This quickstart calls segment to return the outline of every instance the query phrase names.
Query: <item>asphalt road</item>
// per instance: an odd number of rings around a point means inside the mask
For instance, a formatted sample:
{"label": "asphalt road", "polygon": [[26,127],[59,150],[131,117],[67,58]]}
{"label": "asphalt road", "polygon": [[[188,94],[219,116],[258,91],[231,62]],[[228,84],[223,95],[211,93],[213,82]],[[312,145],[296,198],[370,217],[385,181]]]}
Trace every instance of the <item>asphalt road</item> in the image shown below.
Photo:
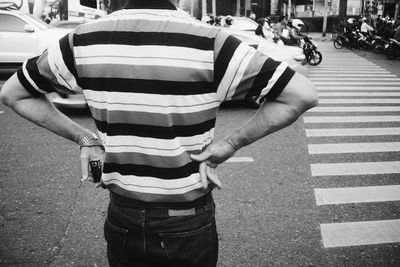
{"label": "asphalt road", "polygon": [[[365,203],[355,203],[344,205],[316,205],[315,188],[369,185],[400,185],[399,174],[351,176],[349,180],[339,176],[327,177],[316,177],[312,175],[310,165],[322,162],[350,162],[355,159],[365,161],[381,158],[388,160],[399,160],[399,152],[327,155],[310,155],[308,148],[310,143],[335,143],[328,136],[317,140],[307,137],[305,129],[310,127],[302,118],[289,127],[241,150],[236,155],[238,162],[229,162],[219,167],[219,174],[223,183],[223,189],[214,193],[217,206],[217,219],[220,241],[219,266],[400,266],[400,241],[379,244],[327,247],[321,232],[321,224],[360,221],[391,220],[400,219],[400,201]],[[0,266],[107,266],[102,226],[105,216],[108,196],[107,191],[95,188],[90,184],[80,184],[79,150],[76,145],[27,122],[20,118],[4,106],[0,105],[0,208]],[[235,127],[246,121],[255,111],[237,103],[231,103],[221,108],[217,122],[216,139],[222,138]],[[399,76],[399,60],[387,63],[385,58],[366,55],[355,52]],[[95,129],[87,111],[63,110],[69,117],[89,128]],[[399,141],[397,136],[371,137],[350,137],[351,142],[366,142],[370,140]],[[323,56],[332,52],[328,41],[320,40]],[[322,124],[315,124],[310,128],[319,128]],[[333,58],[328,56],[321,65]],[[342,137],[338,140],[344,142],[346,138]]]}

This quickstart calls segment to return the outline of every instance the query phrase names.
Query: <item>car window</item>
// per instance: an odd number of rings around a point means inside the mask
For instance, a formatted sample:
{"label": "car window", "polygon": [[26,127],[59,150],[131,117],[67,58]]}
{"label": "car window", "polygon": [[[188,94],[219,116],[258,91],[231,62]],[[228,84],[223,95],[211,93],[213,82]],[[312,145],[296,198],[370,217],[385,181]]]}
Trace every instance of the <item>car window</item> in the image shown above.
{"label": "car window", "polygon": [[26,23],[22,20],[14,16],[6,14],[0,14],[0,31],[17,32],[25,32],[24,27]]}

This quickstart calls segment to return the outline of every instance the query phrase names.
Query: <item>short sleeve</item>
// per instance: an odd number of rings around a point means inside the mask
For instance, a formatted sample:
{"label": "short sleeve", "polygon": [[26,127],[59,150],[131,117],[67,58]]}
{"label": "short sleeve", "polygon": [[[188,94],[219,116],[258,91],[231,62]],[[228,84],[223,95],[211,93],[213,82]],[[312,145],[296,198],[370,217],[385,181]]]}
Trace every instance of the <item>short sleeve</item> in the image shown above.
{"label": "short sleeve", "polygon": [[295,72],[284,62],[277,61],[258,51],[244,42],[233,36],[222,33],[216,39],[216,57],[214,66],[215,78],[218,96],[221,101],[236,99],[244,99],[251,96],[264,97],[272,100],[279,96],[279,95],[292,78]]}
{"label": "short sleeve", "polygon": [[53,44],[39,56],[29,59],[23,63],[22,67],[17,71],[17,75],[21,83],[25,88],[29,92],[34,96],[38,96],[53,92],[57,92],[65,94],[74,94],[81,91],[81,89],[77,83],[77,76],[71,44],[72,33],[65,36]]}

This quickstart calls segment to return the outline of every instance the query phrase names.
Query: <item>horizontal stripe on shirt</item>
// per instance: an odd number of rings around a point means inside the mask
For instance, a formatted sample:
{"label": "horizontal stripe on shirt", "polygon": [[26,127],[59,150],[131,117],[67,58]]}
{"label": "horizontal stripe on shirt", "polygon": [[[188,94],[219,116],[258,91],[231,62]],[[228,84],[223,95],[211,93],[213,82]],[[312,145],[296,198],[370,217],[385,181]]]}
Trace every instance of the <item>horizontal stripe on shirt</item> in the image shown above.
{"label": "horizontal stripe on shirt", "polygon": [[103,45],[106,44],[137,46],[173,46],[185,48],[194,48],[197,50],[208,50],[213,51],[214,47],[214,40],[215,39],[201,36],[197,36],[193,34],[158,32],[153,31],[149,32],[144,32],[142,30],[139,32],[126,31],[128,32],[114,31],[111,33],[107,31],[90,32],[85,34],[76,34],[73,42],[75,48],[83,46],[91,46],[99,44]]}
{"label": "horizontal stripe on shirt", "polygon": [[201,134],[210,130],[215,127],[215,119],[213,119],[208,121],[197,124],[187,125],[176,125],[168,127],[150,125],[138,124],[116,123],[112,124],[105,121],[94,121],[99,131],[106,132],[108,136],[123,135],[134,135],[140,137],[146,137],[164,139],[173,139],[177,137],[184,137],[196,135]]}
{"label": "horizontal stripe on shirt", "polygon": [[104,109],[97,109],[93,107],[90,107],[91,113],[93,118],[100,121],[106,121],[109,123],[119,123],[138,124],[155,125],[159,126],[168,127],[174,125],[186,125],[197,124],[215,118],[218,110],[216,107],[214,108],[192,113],[178,114],[179,113],[165,114],[142,112],[138,112],[133,116],[130,112],[122,111],[111,111]]}
{"label": "horizontal stripe on shirt", "polygon": [[122,175],[118,173],[104,173],[102,177],[105,183],[119,181],[125,188],[130,187],[138,187],[139,191],[143,192],[148,190],[152,188],[154,189],[158,189],[164,193],[169,194],[175,194],[177,190],[185,192],[189,188],[198,185],[201,181],[199,173],[195,173],[183,178],[175,179],[162,179],[155,177],[144,177],[132,175]]}
{"label": "horizontal stripe on shirt", "polygon": [[79,80],[79,85],[84,89],[88,89],[98,91],[121,92],[144,93],[166,95],[194,95],[215,92],[216,90],[213,83],[204,81],[199,81],[195,82],[191,81],[170,81],[162,80],[122,78],[107,78],[99,77],[95,78],[81,77]]}
{"label": "horizontal stripe on shirt", "polygon": [[[164,80],[171,80],[171,73],[176,73],[174,81],[179,82],[213,82],[213,71],[209,69],[213,65],[206,63],[197,63],[193,61],[191,62],[169,59],[159,59],[155,58],[147,60],[146,59],[122,58],[109,58],[100,57],[96,58],[86,58],[81,60],[77,60],[77,68],[78,72],[81,77],[95,77],[101,72],[103,78],[122,78],[141,79]],[[171,64],[167,63],[171,60]],[[110,71],[106,71],[106,69],[110,69]]]}
{"label": "horizontal stripe on shirt", "polygon": [[192,152],[188,151],[175,156],[168,157],[166,156],[151,155],[140,153],[131,153],[127,152],[115,153],[108,153],[106,158],[106,162],[113,163],[126,164],[130,164],[133,162],[139,165],[144,165],[148,164],[154,167],[163,168],[176,168],[181,167],[187,164],[192,161],[189,156]]}
{"label": "horizontal stripe on shirt", "polygon": [[124,175],[129,175],[150,177],[154,177],[162,179],[175,179],[184,178],[196,173],[198,173],[199,169],[199,163],[193,161],[181,167],[169,168],[155,167],[150,165],[128,164],[123,164],[111,163],[105,162],[104,164],[103,173],[111,173],[115,172]]}

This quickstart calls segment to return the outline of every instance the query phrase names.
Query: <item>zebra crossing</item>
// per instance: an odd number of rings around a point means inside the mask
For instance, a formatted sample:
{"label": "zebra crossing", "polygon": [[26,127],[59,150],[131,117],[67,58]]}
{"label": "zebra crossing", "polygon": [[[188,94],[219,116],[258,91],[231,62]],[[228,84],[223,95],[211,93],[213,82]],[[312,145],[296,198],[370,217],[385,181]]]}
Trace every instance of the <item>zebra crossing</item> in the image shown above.
{"label": "zebra crossing", "polygon": [[[324,59],[318,67],[310,67],[308,76],[316,86],[320,99],[318,106],[308,111],[303,117],[308,145],[308,150],[311,160],[311,174],[313,179],[330,179],[330,177],[338,177],[345,180],[357,176],[366,176],[383,177],[387,175],[400,174],[400,158],[396,153],[400,152],[400,78],[386,70],[347,50],[334,50],[328,49],[323,53]],[[349,221],[320,223],[322,243],[325,248],[329,248],[381,244],[394,243],[400,243],[400,218],[385,220],[380,219],[365,221],[362,218],[358,221]],[[359,203],[370,203],[400,201],[400,184],[389,184],[383,185],[376,182],[376,186],[370,184],[350,187],[340,186],[328,188],[313,188],[317,207],[333,205],[345,205]],[[342,156],[350,153],[356,155],[367,155],[377,153],[385,156],[381,158],[373,157],[364,157],[362,161],[356,156],[350,160]],[[355,138],[362,140],[362,142],[355,142]],[[378,139],[386,137],[385,141]]]}

